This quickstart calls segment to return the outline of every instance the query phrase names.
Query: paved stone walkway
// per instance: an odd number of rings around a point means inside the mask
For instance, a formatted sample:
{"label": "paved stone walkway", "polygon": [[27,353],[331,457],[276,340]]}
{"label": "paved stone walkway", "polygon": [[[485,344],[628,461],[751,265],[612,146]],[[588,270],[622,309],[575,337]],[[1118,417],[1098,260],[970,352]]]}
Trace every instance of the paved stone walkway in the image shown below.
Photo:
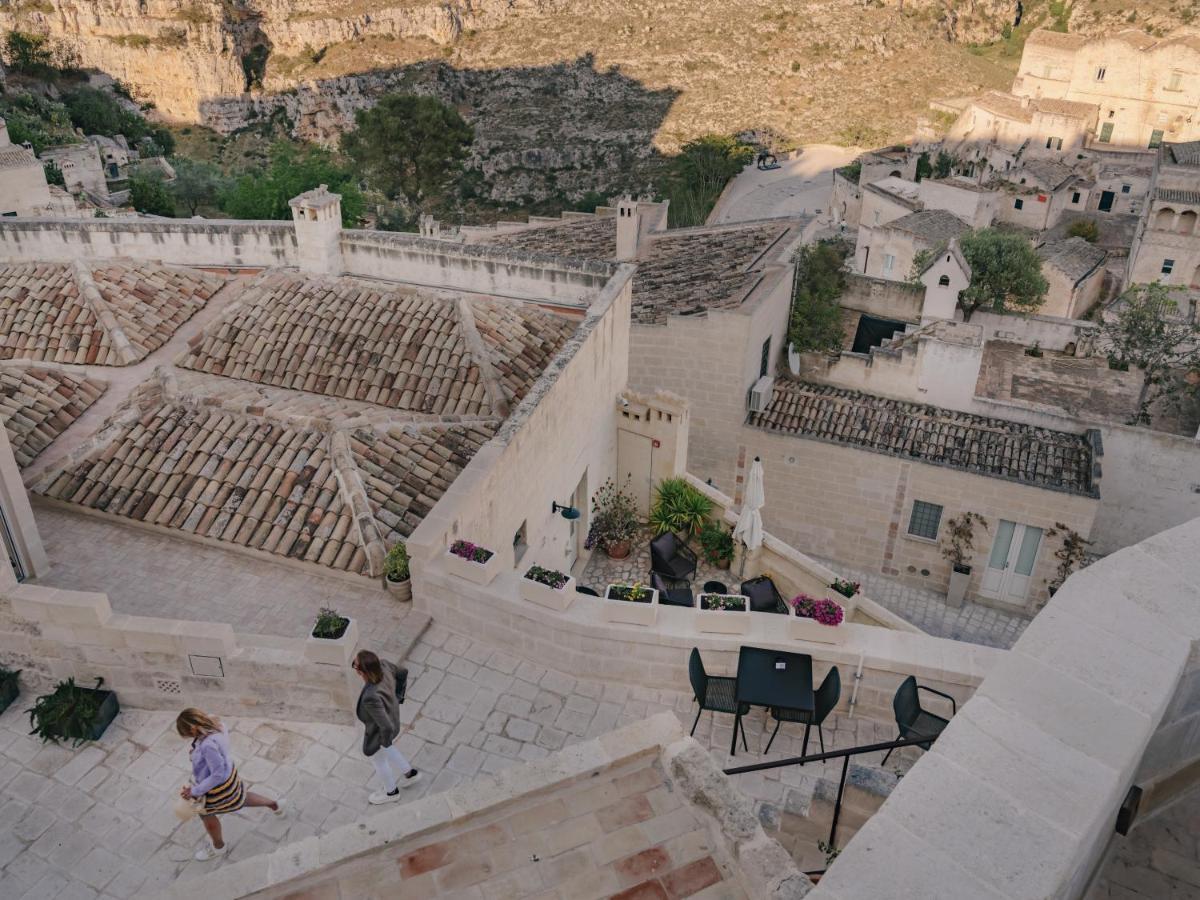
{"label": "paved stone walkway", "polygon": [[929,634],[957,640],[1006,649],[1013,645],[1029,623],[1030,618],[966,601],[960,610],[947,607],[944,595],[935,591],[906,585],[880,574],[868,572],[828,559],[820,559],[823,563],[845,578],[859,582],[865,595]]}
{"label": "paved stone walkway", "polygon": [[361,577],[329,575],[229,551],[189,540],[46,505],[35,499],[35,517],[53,569],[38,582],[54,587],[106,593],[114,610],[126,614],[229,623],[238,631],[293,637],[306,637],[320,607],[330,606],[359,620],[360,632],[397,657],[405,653],[429,621],[426,615],[412,613],[411,604],[398,602],[377,581]]}
{"label": "paved stone walkway", "polygon": [[852,161],[860,151],[856,149],[821,145],[803,147],[801,154],[795,158],[782,161],[779,169],[764,171],[749,166],[735,178],[710,216],[710,221],[717,224],[800,214],[828,214],[832,191],[832,170]]}
{"label": "paved stone walkway", "polygon": [[1119,837],[1096,882],[1087,895],[1087,900],[1191,900],[1200,897],[1200,789],[1196,789],[1150,818],[1136,824],[1127,838]]}
{"label": "paved stone walkway", "polygon": [[[25,713],[31,698],[24,696],[0,718],[0,851],[0,894],[5,898],[117,898],[154,895],[154,887],[178,877],[193,877],[222,862],[197,863],[190,858],[202,838],[198,822],[179,824],[171,811],[172,794],[187,776],[186,744],[174,734],[170,712],[124,711],[99,742],[76,749],[42,745],[28,735]],[[689,728],[695,711],[688,693],[580,680],[468,640],[434,624],[411,653],[409,699],[401,709],[406,729],[396,744],[426,775],[404,799],[442,790],[478,774],[496,772],[664,710],[673,710]],[[244,810],[223,820],[234,861],[370,815],[371,766],[361,755],[358,727],[229,719],[239,769],[249,785],[291,803],[287,816],[277,819],[264,810]],[[833,763],[738,776],[738,786],[757,801],[762,821],[778,823],[781,809],[808,810],[820,776],[836,779],[838,764]],[[893,738],[893,724],[835,715],[824,723],[827,749],[858,745]],[[733,719],[709,713],[702,718],[695,736],[726,765]],[[737,762],[761,761],[764,717],[757,710],[746,719],[751,752],[738,754]],[[803,728],[786,725],[772,748],[771,759],[799,753]],[[888,768],[903,772],[917,757],[917,751],[894,755]]]}

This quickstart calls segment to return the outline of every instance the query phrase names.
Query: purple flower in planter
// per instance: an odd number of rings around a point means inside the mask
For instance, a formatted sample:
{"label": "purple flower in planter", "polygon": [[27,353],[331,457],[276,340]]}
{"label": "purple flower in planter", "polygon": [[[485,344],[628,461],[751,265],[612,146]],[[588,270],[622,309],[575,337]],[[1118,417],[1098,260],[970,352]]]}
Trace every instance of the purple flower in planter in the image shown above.
{"label": "purple flower in planter", "polygon": [[815,601],[811,615],[814,620],[824,625],[833,626],[840,625],[844,619],[844,611],[840,604],[830,599],[823,599]]}
{"label": "purple flower in planter", "polygon": [[812,617],[814,605],[816,601],[812,596],[802,593],[792,599],[791,603],[798,617]]}
{"label": "purple flower in planter", "polygon": [[452,543],[449,549],[450,553],[466,560],[478,563],[486,563],[493,555],[492,551],[469,541],[459,540]]}

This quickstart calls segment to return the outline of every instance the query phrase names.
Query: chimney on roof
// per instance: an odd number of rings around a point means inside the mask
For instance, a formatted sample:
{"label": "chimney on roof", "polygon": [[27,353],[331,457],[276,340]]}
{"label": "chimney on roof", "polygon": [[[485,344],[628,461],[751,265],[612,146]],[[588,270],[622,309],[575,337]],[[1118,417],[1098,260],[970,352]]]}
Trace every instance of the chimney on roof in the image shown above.
{"label": "chimney on roof", "polygon": [[638,249],[640,228],[640,215],[637,209],[637,202],[628,196],[624,196],[618,201],[617,210],[616,249],[616,260],[621,261],[631,261],[636,258]]}
{"label": "chimney on roof", "polygon": [[327,185],[321,184],[318,188],[305,192],[290,200],[289,205],[292,211],[298,255],[297,264],[302,271],[328,275],[339,275],[343,272],[340,238],[342,228],[341,209],[341,195],[329,191]]}

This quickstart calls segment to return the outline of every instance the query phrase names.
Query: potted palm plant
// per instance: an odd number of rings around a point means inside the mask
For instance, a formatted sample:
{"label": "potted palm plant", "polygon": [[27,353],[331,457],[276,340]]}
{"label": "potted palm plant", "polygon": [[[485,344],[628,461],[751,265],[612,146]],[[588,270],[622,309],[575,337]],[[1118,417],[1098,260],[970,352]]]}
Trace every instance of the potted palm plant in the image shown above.
{"label": "potted palm plant", "polygon": [[713,505],[712,500],[681,477],[665,478],[657,486],[649,521],[656,535],[671,531],[686,539],[699,534],[712,511]]}
{"label": "potted palm plant", "polygon": [[393,546],[384,559],[384,579],[387,590],[400,601],[411,601],[411,586],[409,558],[404,542],[399,542]]}
{"label": "potted palm plant", "polygon": [[750,623],[749,606],[748,598],[742,595],[699,593],[696,598],[697,620],[699,631],[707,633],[730,634],[746,634]]}
{"label": "potted palm plant", "polygon": [[321,608],[305,645],[305,655],[311,662],[343,666],[348,665],[357,648],[359,633],[357,622],[331,608]]}
{"label": "potted palm plant", "polygon": [[527,569],[519,580],[519,589],[522,597],[527,600],[557,611],[565,611],[576,597],[575,580],[572,576],[556,570],[535,565]]}
{"label": "potted palm plant", "polygon": [[22,670],[10,670],[0,665],[0,715],[16,700],[19,693],[19,677]]}
{"label": "potted palm plant", "polygon": [[57,743],[62,740],[70,740],[75,747],[87,741],[98,740],[121,710],[115,692],[101,689],[105,679],[97,677],[93,688],[77,686],[73,677],[58,683],[50,694],[39,696],[29,711],[31,731],[45,742]]}
{"label": "potted palm plant", "polygon": [[657,622],[659,592],[640,583],[624,584],[608,584],[604,597],[604,619],[609,622],[648,626],[653,625]]}
{"label": "potted palm plant", "polygon": [[973,557],[974,547],[974,525],[979,524],[987,531],[987,524],[981,515],[966,510],[958,516],[948,519],[946,523],[946,533],[941,553],[951,564],[950,582],[946,600],[948,607],[961,608],[969,585],[972,569],[970,562]]}
{"label": "potted palm plant", "polygon": [[493,551],[470,541],[456,540],[449,547],[446,558],[446,568],[453,574],[480,585],[488,585],[500,570],[500,556]]}
{"label": "potted palm plant", "polygon": [[638,527],[636,505],[632,496],[609,479],[601,487],[593,497],[591,519],[584,549],[600,548],[612,559],[625,559],[631,551],[631,540],[636,533]]}

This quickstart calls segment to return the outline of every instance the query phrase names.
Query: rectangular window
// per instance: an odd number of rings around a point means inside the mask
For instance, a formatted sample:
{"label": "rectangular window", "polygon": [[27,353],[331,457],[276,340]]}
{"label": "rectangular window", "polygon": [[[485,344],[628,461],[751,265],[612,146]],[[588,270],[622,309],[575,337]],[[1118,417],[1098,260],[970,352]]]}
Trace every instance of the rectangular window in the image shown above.
{"label": "rectangular window", "polygon": [[1129,194],[1131,191],[1131,185],[1127,184],[1122,184],[1121,191],[1122,194]]}
{"label": "rectangular window", "polygon": [[1047,149],[1062,150],[1063,139],[1059,137],[1052,137],[1047,137],[1046,146]]}
{"label": "rectangular window", "polygon": [[761,349],[760,370],[760,377],[767,376],[770,363],[770,355],[771,339],[769,336],[764,342]]}
{"label": "rectangular window", "polygon": [[1100,143],[1110,143],[1114,129],[1114,125],[1110,122],[1106,122],[1102,126],[1099,138]]}
{"label": "rectangular window", "polygon": [[1152,131],[1148,146],[1151,149],[1160,147],[1164,136],[1164,131],[1160,129],[1157,129]]}
{"label": "rectangular window", "polygon": [[1077,204],[1080,202],[1081,196],[1080,192],[1073,192],[1071,202],[1073,204]]}
{"label": "rectangular window", "polygon": [[1096,71],[1095,78],[1096,81],[1100,82],[1104,81],[1106,73],[1106,67],[1098,67]]}
{"label": "rectangular window", "polygon": [[908,529],[908,535],[936,541],[940,525],[940,521],[943,511],[943,506],[919,500],[915,500],[912,507]]}
{"label": "rectangular window", "polygon": [[1014,209],[1019,210],[1023,209],[1024,201],[1019,198],[1014,200]]}
{"label": "rectangular window", "polygon": [[1183,73],[1174,70],[1170,75],[1166,89],[1170,91],[1180,91],[1182,88],[1182,81]]}
{"label": "rectangular window", "polygon": [[1164,259],[1161,268],[1161,274],[1166,275],[1171,275],[1175,263],[1175,259]]}
{"label": "rectangular window", "polygon": [[895,256],[892,254],[885,254],[883,270],[885,274],[889,274],[892,272],[895,261]]}

